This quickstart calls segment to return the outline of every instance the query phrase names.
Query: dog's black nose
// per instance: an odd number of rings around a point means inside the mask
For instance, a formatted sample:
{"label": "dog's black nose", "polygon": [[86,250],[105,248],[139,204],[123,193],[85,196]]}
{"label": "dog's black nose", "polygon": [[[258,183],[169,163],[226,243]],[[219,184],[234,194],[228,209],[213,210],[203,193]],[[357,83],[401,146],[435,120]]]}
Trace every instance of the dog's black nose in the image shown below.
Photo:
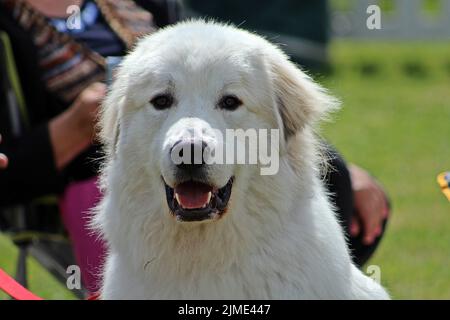
{"label": "dog's black nose", "polygon": [[200,168],[206,164],[204,158],[204,152],[207,147],[207,145],[204,141],[200,140],[180,140],[175,143],[171,149],[171,156],[172,160],[179,169],[188,170],[194,170]]}

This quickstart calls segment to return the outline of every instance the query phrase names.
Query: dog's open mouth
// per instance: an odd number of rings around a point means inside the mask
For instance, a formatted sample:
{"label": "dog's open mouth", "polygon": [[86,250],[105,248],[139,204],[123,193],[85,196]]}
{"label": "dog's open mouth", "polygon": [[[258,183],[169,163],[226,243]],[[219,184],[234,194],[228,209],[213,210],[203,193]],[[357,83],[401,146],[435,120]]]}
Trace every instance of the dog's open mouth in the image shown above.
{"label": "dog's open mouth", "polygon": [[193,181],[184,182],[172,188],[165,183],[166,196],[169,208],[174,216],[180,221],[200,221],[219,218],[226,212],[231,194],[233,179],[232,177],[225,186],[221,188],[214,188],[214,187],[204,183]]}

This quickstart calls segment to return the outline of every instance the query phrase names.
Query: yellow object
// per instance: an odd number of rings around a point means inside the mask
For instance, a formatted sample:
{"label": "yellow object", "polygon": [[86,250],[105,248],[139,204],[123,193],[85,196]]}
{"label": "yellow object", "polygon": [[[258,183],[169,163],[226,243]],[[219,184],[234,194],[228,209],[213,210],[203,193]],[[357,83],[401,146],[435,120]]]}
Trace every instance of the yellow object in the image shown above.
{"label": "yellow object", "polygon": [[437,181],[440,186],[442,190],[442,191],[449,201],[450,201],[450,172],[446,172],[439,174],[437,178]]}

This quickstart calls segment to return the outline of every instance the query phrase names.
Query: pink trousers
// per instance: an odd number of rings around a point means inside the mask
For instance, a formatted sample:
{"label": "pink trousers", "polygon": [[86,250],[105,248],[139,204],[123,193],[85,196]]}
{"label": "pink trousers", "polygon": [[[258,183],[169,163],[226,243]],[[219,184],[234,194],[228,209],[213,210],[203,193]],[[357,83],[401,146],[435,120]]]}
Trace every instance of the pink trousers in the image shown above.
{"label": "pink trousers", "polygon": [[99,238],[89,227],[90,210],[98,203],[102,196],[97,185],[97,177],[95,177],[84,181],[71,183],[67,187],[59,202],[62,216],[63,222],[69,234],[76,260],[81,272],[81,277],[84,285],[90,293],[94,293],[99,290],[101,282],[101,270],[105,255],[105,247],[103,242]]}

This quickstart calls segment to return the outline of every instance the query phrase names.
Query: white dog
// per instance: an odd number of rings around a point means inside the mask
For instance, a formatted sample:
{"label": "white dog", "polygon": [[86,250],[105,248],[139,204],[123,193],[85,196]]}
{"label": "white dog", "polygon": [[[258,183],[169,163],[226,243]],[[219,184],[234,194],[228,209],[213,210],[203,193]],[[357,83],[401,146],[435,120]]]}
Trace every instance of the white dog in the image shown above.
{"label": "white dog", "polygon": [[[102,178],[105,196],[98,208],[93,223],[108,241],[109,251],[104,271],[102,299],[379,299],[389,298],[384,289],[352,264],[343,233],[319,177],[320,156],[318,140],[314,133],[315,124],[337,105],[336,101],[295,66],[280,49],[257,35],[222,24],[200,21],[190,21],[168,27],[142,39],[120,66],[116,79],[105,101],[101,118],[101,136],[107,147],[107,159]],[[170,154],[176,146],[214,150],[218,144],[214,130],[262,128],[280,130],[279,169],[276,175],[260,175],[260,165],[206,164],[174,164]],[[203,134],[203,141],[185,138],[194,131]]]}

